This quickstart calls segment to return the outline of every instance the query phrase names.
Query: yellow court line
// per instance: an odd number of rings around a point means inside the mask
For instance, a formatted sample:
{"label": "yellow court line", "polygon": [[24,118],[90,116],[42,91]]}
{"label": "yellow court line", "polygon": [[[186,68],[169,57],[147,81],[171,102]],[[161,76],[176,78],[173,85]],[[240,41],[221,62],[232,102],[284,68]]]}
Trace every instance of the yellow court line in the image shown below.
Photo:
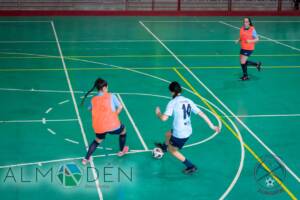
{"label": "yellow court line", "polygon": [[[23,72],[29,71],[27,72],[34,71],[62,71],[65,69],[59,68],[12,68],[6,67],[8,68],[2,69],[0,67],[0,72],[12,72],[25,71]],[[125,70],[121,68],[108,67],[104,67],[106,68],[68,68],[69,71],[88,71],[107,70]],[[194,70],[201,69],[238,69],[241,67],[239,66],[196,66],[194,67],[190,67],[190,69],[196,69]],[[172,67],[133,67],[129,69],[138,70],[171,70],[174,68]],[[264,66],[263,69],[295,69],[300,68],[300,66]],[[185,69],[182,67],[178,67],[175,69]]]}
{"label": "yellow court line", "polygon": [[[176,68],[173,68],[173,69],[176,73],[188,86],[199,99],[218,117],[229,131],[238,139],[239,139],[239,135],[234,131],[220,115],[218,115],[214,108],[205,100],[191,84]],[[287,193],[291,198],[291,199],[295,200],[297,199],[295,196],[282,182],[270,169],[259,157],[245,142],[243,144],[244,146],[254,157],[264,168],[264,169],[270,173],[270,174],[276,181]]]}

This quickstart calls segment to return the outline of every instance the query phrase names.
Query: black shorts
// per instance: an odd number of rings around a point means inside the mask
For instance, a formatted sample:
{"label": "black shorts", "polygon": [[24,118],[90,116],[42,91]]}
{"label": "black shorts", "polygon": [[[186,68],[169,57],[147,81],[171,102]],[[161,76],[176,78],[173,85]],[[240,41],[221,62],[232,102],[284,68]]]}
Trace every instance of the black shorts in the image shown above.
{"label": "black shorts", "polygon": [[179,138],[175,137],[172,135],[169,142],[172,146],[179,148],[177,149],[182,149],[182,148],[186,142],[189,138],[190,137],[186,138]]}
{"label": "black shorts", "polygon": [[252,55],[251,54],[253,53],[253,50],[247,50],[241,49],[240,51],[240,55],[243,55],[248,57]]}
{"label": "black shorts", "polygon": [[102,140],[105,139],[106,135],[107,134],[118,135],[122,133],[124,131],[125,127],[122,123],[120,127],[120,128],[116,130],[103,133],[96,133],[96,136],[97,138]]}

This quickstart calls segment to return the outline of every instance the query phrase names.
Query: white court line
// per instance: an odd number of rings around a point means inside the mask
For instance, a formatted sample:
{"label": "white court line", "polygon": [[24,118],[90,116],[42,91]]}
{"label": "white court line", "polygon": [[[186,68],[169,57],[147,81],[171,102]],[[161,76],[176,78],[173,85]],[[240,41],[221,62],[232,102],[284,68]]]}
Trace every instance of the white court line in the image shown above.
{"label": "white court line", "polygon": [[[70,91],[62,90],[43,90],[29,89],[25,89],[9,88],[0,88],[0,91],[17,91],[32,92],[38,92],[53,93],[70,93]],[[74,93],[85,93],[82,91],[74,91]]]}
{"label": "white court line", "polygon": [[[264,114],[260,115],[235,115],[239,118],[265,118],[280,117],[300,117],[300,114],[274,114],[266,115],[268,114]],[[230,117],[235,117],[233,116],[227,116]]]}
{"label": "white court line", "polygon": [[36,123],[51,122],[65,122],[78,121],[78,119],[46,119],[44,118],[40,120],[0,120],[0,123]]}
{"label": "white court line", "polygon": [[44,121],[42,120],[0,120],[0,123],[41,123]]}
{"label": "white court line", "polygon": [[[0,123],[33,123],[58,122],[69,122],[78,121],[78,119],[45,119],[45,118],[41,120],[0,120]],[[300,114],[263,114],[259,115],[235,115],[236,117],[241,118],[274,118],[279,117],[277,118],[286,117],[286,118],[293,117],[300,117]],[[152,96],[165,98],[169,99],[169,98],[159,95],[152,95]],[[234,116],[230,115],[225,115],[222,117],[227,117],[234,118]],[[140,95],[149,96],[146,94],[136,93],[137,94],[135,95]],[[120,93],[118,94],[122,94],[126,95],[130,93]],[[135,93],[132,93],[133,96]]]}
{"label": "white court line", "polygon": [[[240,133],[237,128],[237,132],[239,135],[241,147],[241,158],[240,162],[239,167],[235,176],[233,180],[230,184],[226,191],[224,193],[221,198],[227,195],[232,189],[236,183],[240,175],[243,168],[244,161],[244,157],[245,155],[242,137]],[[141,72],[137,70],[134,70],[127,68],[109,64],[91,61],[79,59],[69,59],[72,60],[77,60],[82,62],[98,64],[99,65],[109,66],[129,71],[149,77],[159,80],[166,83],[170,83],[170,81],[164,79],[147,73]],[[184,88],[185,89],[189,92],[193,94],[193,92],[188,89]],[[232,124],[235,128],[236,128],[232,121],[228,118],[228,119]],[[218,107],[217,109],[222,113],[224,113]],[[212,106],[213,104],[207,100]]]}
{"label": "white court line", "polygon": [[[300,52],[300,49],[287,44],[285,44],[281,42],[280,42],[277,40],[272,39],[268,37],[264,36],[260,34],[259,33],[259,37],[264,38],[270,41],[275,43],[289,48]],[[222,24],[238,30],[240,29],[239,27],[229,24],[223,21],[220,21],[218,22]]]}
{"label": "white court line", "polygon": [[3,20],[5,21],[0,21],[0,23],[50,23],[50,21],[15,21]]}
{"label": "white court line", "polygon": [[56,135],[56,132],[49,128],[47,129],[49,133],[50,132],[52,135]]}
{"label": "white court line", "polygon": [[[282,161],[279,156],[276,155],[261,139],[245,124],[236,116],[233,113],[228,107],[224,105],[224,106],[230,114],[232,114],[237,121],[256,139],[276,160],[282,165],[283,165],[290,174],[300,183],[300,179],[287,165],[287,164]],[[258,35],[261,37],[267,39],[275,43],[289,48],[300,52],[300,49],[292,46],[290,45],[285,44],[278,41],[262,35],[260,34]],[[235,29],[240,29],[239,27],[220,21],[220,23]],[[219,101],[221,100],[216,99]]]}
{"label": "white court line", "polygon": [[[138,74],[145,75],[143,76],[151,77],[155,79],[160,80],[167,83],[171,82],[162,78],[149,74],[135,70],[118,66],[104,63],[91,61],[87,60],[79,59],[72,59],[68,58],[71,60],[75,60],[83,62],[96,64],[100,65],[109,66],[125,70],[137,73]],[[52,57],[54,56],[42,55],[33,54],[23,53],[18,53],[17,54],[26,55],[31,55],[45,57]],[[47,90],[40,90],[40,92],[57,92],[52,90],[45,91]],[[15,89],[18,91],[22,91],[22,89]],[[193,93],[193,92],[188,89],[187,90],[187,91]],[[16,54],[16,53],[5,53],[8,54]],[[61,92],[66,92],[64,91],[58,91]],[[84,92],[79,92],[82,93]]]}
{"label": "white court line", "polygon": [[[245,152],[244,151],[243,140],[241,135],[235,124],[233,123],[231,119],[227,118],[234,128],[235,130],[238,134],[240,138],[239,143],[240,141],[241,147],[241,158],[240,162],[239,167],[235,176],[233,180],[230,185],[224,193],[221,198],[227,195],[231,190],[237,181],[240,175],[243,168]],[[167,96],[149,94],[141,93],[123,93],[121,94],[125,94],[130,95],[128,94],[135,95],[141,95],[143,96],[148,95],[161,98],[170,99],[170,97],[165,97]],[[191,144],[186,146],[185,148],[191,147],[206,142],[210,140],[215,136],[216,136],[216,132],[215,134],[206,139],[202,141]],[[220,113],[225,114],[222,110],[212,103],[207,100],[207,102],[208,102],[218,110],[219,110]],[[152,77],[159,80],[160,80],[164,82],[169,82],[167,83],[171,82],[155,76]],[[146,152],[150,151],[152,150],[144,151],[134,150],[129,153],[133,153]],[[201,108],[211,113],[209,110],[203,107]],[[221,131],[221,124],[219,120],[218,120],[220,129]],[[188,91],[192,93],[189,89],[183,88]],[[111,155],[117,155],[115,154],[108,154]],[[39,164],[41,164],[40,161]]]}
{"label": "white court line", "polygon": [[[2,168],[14,167],[32,165],[38,164],[40,165],[44,163],[58,162],[63,161],[71,160],[70,159],[59,159],[60,160],[44,161],[40,161],[32,163],[25,163],[10,165],[4,166],[0,166],[0,170]],[[151,94],[143,93],[120,93],[118,94],[130,95],[149,96],[151,96],[159,98],[169,99],[171,98],[166,96],[160,95]],[[183,148],[186,148],[198,145],[212,139],[212,137],[216,136],[216,134],[213,135],[206,139],[198,142],[187,145]],[[148,152],[152,150],[130,150],[130,154],[145,152]],[[211,105],[217,109],[223,114],[225,113],[219,108],[218,107],[207,100]],[[204,107],[198,105],[200,108],[214,115],[211,111]],[[239,132],[237,128],[233,122],[231,121],[233,120],[228,119],[237,132]],[[222,125],[219,119],[217,119],[221,131]],[[107,155],[97,155],[99,156],[94,156],[94,158],[99,157],[103,157]],[[71,159],[72,160],[77,159],[82,159],[82,157],[78,158],[71,158]],[[112,148],[104,148],[107,150],[112,150]],[[96,147],[99,149],[103,149],[103,147]],[[118,155],[116,154],[108,154],[111,155]]]}
{"label": "white court line", "polygon": [[52,111],[53,108],[51,106],[50,109],[49,107],[45,113],[46,114],[47,114]]}
{"label": "white court line", "polygon": [[64,138],[66,139],[64,140],[74,144],[79,144],[79,142],[77,141],[72,140],[68,138]]}
{"label": "white court line", "polygon": [[[60,41],[60,43],[135,43],[156,42],[156,40],[97,40],[93,41]],[[163,42],[233,42],[236,40],[213,40],[205,39],[207,40],[201,39],[195,39],[193,40],[160,40]],[[0,44],[6,44],[25,43],[55,43],[55,41],[0,41]],[[300,39],[280,39],[276,41],[288,41],[292,42],[296,41],[300,41]],[[267,40],[259,40],[262,42],[271,42],[273,41]]]}
{"label": "white court line", "polygon": [[125,105],[123,100],[119,94],[117,94],[118,97],[121,103],[122,104],[125,111],[136,133],[137,133],[138,137],[142,144],[145,150],[149,150],[149,149],[141,135],[141,134],[134,121],[126,106],[127,105]]}
{"label": "white court line", "polygon": [[[228,189],[224,194],[224,196],[231,187],[232,189],[233,184],[235,181],[239,176],[243,167],[244,155],[244,151],[242,137],[240,136],[241,138],[240,142],[241,146],[241,161],[239,167],[239,168],[234,179],[234,180],[231,185]],[[122,93],[125,95],[130,95],[151,96],[159,98],[170,99],[170,97],[161,95],[150,94],[142,93]],[[218,134],[216,133],[204,140],[187,145],[183,148],[187,148],[201,144],[210,140]],[[143,150],[131,150],[129,154],[132,154],[146,152],[152,151],[150,150],[147,151]],[[240,135],[240,132],[239,131],[236,126],[231,119],[228,119],[229,121],[232,125],[237,133]],[[221,113],[224,115],[225,114],[222,110],[212,103],[207,100],[207,101]],[[198,106],[202,109],[210,113],[216,117],[217,118],[211,111],[206,108],[202,107],[204,106]],[[16,164],[14,165],[2,166],[2,168],[14,166],[18,166],[20,164]],[[218,121],[219,127],[221,131],[222,125],[219,119],[217,119]],[[42,162],[37,162],[37,163],[40,167],[42,164]],[[93,156],[96,157],[103,157],[106,155],[100,155],[98,156]],[[117,154],[108,154],[108,156],[114,156]],[[33,164],[31,163],[27,164],[29,165]],[[108,148],[105,149],[109,150]]]}
{"label": "white court line", "polygon": [[0,41],[0,43],[7,44],[22,43],[57,43],[54,41],[41,41],[35,40],[27,41],[25,40],[21,41],[23,40],[17,41],[12,41],[14,40],[10,41]]}
{"label": "white court line", "polygon": [[[279,161],[281,161],[280,163],[284,166],[289,173],[299,182],[299,180],[295,173],[275,154],[253,133],[238,117],[220,100],[201,80],[184,64],[163,42],[145,25],[140,21],[139,23],[145,28],[147,32],[151,34],[176,60],[189,72],[202,87],[218,101],[234,118],[250,132],[251,131],[251,133],[269,152],[270,153]],[[222,199],[226,197],[222,196]]]}
{"label": "white court line", "polygon": [[[150,20],[144,20],[146,21],[142,21],[140,22],[151,23],[218,23],[219,21],[210,20],[206,21],[204,20],[202,21],[198,20],[193,21],[179,20],[169,20],[171,21],[164,20],[160,21]],[[293,21],[294,20],[286,21],[271,21],[273,20],[269,21],[263,20],[261,21],[255,21],[255,23],[300,23],[300,21],[295,21],[297,20]],[[233,21],[224,21],[229,23],[232,22],[237,22],[241,23],[242,22],[242,18],[240,21],[235,20]]]}
{"label": "white court line", "polygon": [[60,102],[57,104],[61,105],[69,102],[69,100],[65,100],[65,101]]}
{"label": "white court line", "polygon": [[[63,55],[59,41],[56,31],[55,26],[53,21],[51,21],[51,24],[52,28],[55,38],[57,45],[58,50],[61,58],[61,62],[62,62],[66,78],[70,92],[72,99],[74,107],[78,120],[78,121],[82,135],[84,142],[86,150],[88,149],[88,143],[86,135],[84,130],[83,125],[79,112],[77,104],[73,90],[69,75],[67,69],[64,59]],[[100,200],[103,200],[103,195],[101,190],[100,187],[99,179],[97,178],[97,174],[95,170],[95,165],[93,161],[93,157],[91,157],[90,166],[91,164],[94,179],[95,180],[96,187],[98,194]]]}
{"label": "white court line", "polygon": [[[0,166],[0,169],[10,168],[17,167],[27,166],[36,165],[40,165],[44,164],[55,163],[69,161],[74,161],[83,159],[85,157],[75,157],[71,158],[67,158],[59,159],[44,161],[33,162],[25,163],[14,164],[10,165],[6,165]],[[115,154],[111,154],[107,155],[106,154],[96,155],[92,157],[97,158],[109,156],[116,156],[117,154],[116,152]],[[152,150],[139,150],[136,152],[129,152],[126,154],[131,154],[140,153],[149,152]]]}
{"label": "white court line", "polygon": [[145,25],[141,22],[139,23],[158,41],[182,66],[189,72],[202,87],[220,103],[236,120],[258,141],[273,157],[277,159],[280,164],[284,166],[289,173],[299,182],[300,182],[300,178],[280,159],[276,154],[259,139],[252,130],[237,117],[221,100],[204,84],[188,67],[167,47],[151,30]]}
{"label": "white court line", "polygon": [[110,148],[107,148],[101,147],[97,147],[97,149],[102,149],[103,151],[103,149],[111,151],[112,150],[114,149]]}

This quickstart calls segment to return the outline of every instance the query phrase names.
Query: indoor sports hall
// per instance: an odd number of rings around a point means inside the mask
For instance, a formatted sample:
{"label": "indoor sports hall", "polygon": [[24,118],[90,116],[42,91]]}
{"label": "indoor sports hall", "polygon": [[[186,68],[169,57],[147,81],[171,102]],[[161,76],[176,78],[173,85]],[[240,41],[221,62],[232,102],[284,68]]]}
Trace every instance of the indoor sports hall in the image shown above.
{"label": "indoor sports hall", "polygon": [[[164,0],[64,1],[28,1],[0,1],[0,189],[0,200],[40,199],[105,200],[140,200],[169,199],[204,200],[222,199],[243,200],[280,200],[300,198],[300,93],[300,21],[299,0],[251,0]],[[164,123],[155,115],[157,105],[164,112],[172,97],[168,85],[175,80],[182,86],[181,95],[193,101],[220,131],[213,131],[202,118],[192,114],[191,119],[193,134],[179,151],[193,162],[198,170],[191,174],[183,174],[184,165],[168,152],[163,153],[158,159],[153,151],[156,142],[163,142],[167,131],[173,127],[173,115]],[[107,81],[109,90],[118,100],[123,109],[119,115],[120,122],[126,126],[126,144],[130,150],[123,156],[119,158],[119,136],[107,135],[92,155],[87,165],[83,165],[82,161],[95,137],[91,111],[92,99],[98,95],[96,88],[86,97],[82,105],[85,94],[92,88],[97,77]],[[259,38],[250,60],[261,63],[261,69],[248,65],[248,80],[239,79],[243,74],[240,61],[241,47],[238,41],[245,18],[250,18]]]}

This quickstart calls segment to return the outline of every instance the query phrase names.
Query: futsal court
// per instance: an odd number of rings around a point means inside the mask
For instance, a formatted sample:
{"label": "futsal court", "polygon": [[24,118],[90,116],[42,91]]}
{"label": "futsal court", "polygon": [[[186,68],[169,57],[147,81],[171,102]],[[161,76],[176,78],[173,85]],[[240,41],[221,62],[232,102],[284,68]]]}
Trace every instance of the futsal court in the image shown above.
{"label": "futsal court", "polygon": [[[296,199],[300,196],[300,161],[299,157],[300,97],[299,93],[300,79],[300,22],[298,17],[254,17],[253,22],[260,39],[250,60],[263,62],[261,73],[254,68],[249,68],[250,81],[239,81],[242,72],[239,63],[239,46],[234,42],[238,37],[243,18],[238,17],[36,17],[1,17],[0,26],[0,110],[0,180],[0,199],[6,200],[29,199],[114,199],[118,200],[183,199]],[[192,116],[193,134],[182,152],[197,165],[199,171],[189,176],[181,172],[184,166],[167,152],[161,160],[154,159],[151,154],[155,142],[164,140],[164,134],[171,128],[172,118],[166,124],[158,120],[154,112],[156,105],[164,110],[171,97],[167,87],[171,81],[178,81],[184,88],[183,95],[193,100],[222,131],[218,134],[213,132],[202,119],[196,116]],[[98,169],[88,171],[80,162],[94,136],[91,121],[91,114],[87,108],[91,98],[87,99],[84,106],[80,105],[83,96],[92,86],[98,76],[108,81],[109,91],[115,93],[124,106],[120,118],[127,129],[127,143],[131,151],[122,158],[117,157],[118,147],[118,136],[108,136],[95,153],[90,167]],[[73,163],[81,169],[82,177],[77,187],[65,187],[58,181],[57,170],[66,163]],[[52,169],[52,177],[36,177],[37,168],[44,173]],[[126,173],[128,177],[118,172],[120,168]],[[98,173],[99,179],[92,181]]]}

